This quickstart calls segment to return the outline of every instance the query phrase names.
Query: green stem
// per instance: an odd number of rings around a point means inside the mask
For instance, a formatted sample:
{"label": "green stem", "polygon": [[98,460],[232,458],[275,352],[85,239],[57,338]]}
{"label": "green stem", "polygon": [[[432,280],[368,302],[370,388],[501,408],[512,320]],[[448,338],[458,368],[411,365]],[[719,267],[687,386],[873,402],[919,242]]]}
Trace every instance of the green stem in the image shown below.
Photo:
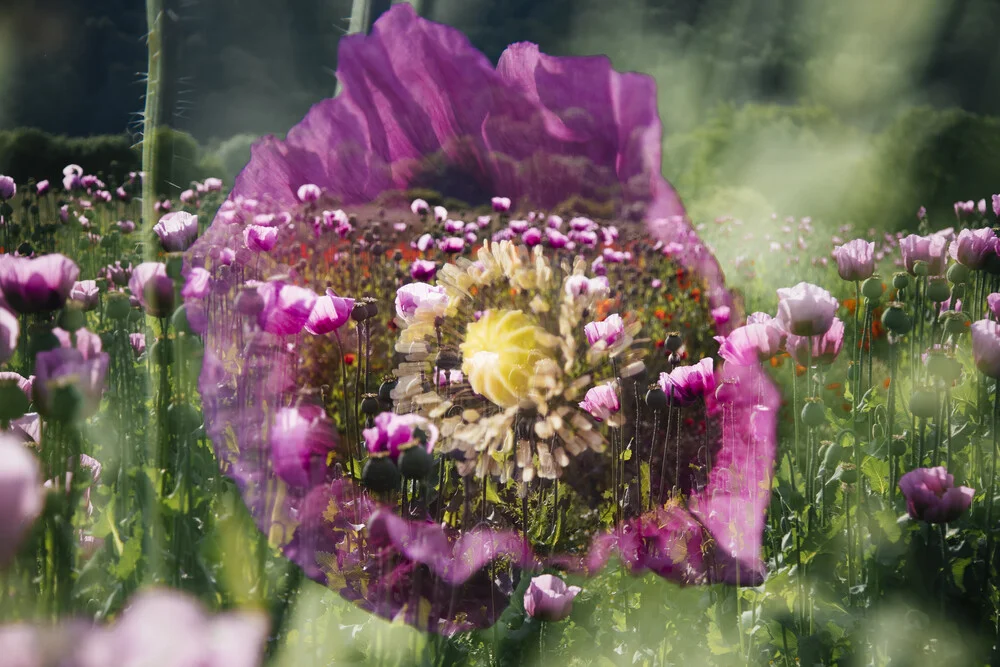
{"label": "green stem", "polygon": [[[158,175],[156,171],[157,145],[157,131],[160,118],[160,92],[162,72],[162,42],[163,0],[146,0],[146,8],[148,32],[147,39],[148,60],[142,147],[142,169],[144,173],[142,181],[142,230],[144,235],[149,235],[155,220],[156,180]],[[146,260],[155,260],[156,244],[146,244]]]}

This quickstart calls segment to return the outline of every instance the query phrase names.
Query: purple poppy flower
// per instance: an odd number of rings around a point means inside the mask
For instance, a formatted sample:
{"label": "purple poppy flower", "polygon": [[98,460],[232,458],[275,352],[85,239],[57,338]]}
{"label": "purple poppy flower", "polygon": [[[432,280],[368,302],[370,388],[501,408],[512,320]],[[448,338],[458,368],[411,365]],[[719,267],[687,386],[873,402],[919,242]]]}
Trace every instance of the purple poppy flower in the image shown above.
{"label": "purple poppy flower", "polygon": [[373,427],[363,431],[366,448],[370,454],[388,454],[393,460],[397,460],[401,452],[407,445],[422,444],[428,452],[432,452],[438,437],[438,430],[431,422],[424,418],[414,414],[398,415],[384,411],[375,417]]}
{"label": "purple poppy flower", "polygon": [[748,324],[736,329],[727,336],[716,336],[715,340],[720,343],[719,356],[729,363],[744,366],[754,366],[760,362],[771,358],[780,351],[787,335],[776,322],[772,321],[770,317],[762,313],[754,313],[758,316],[762,315],[768,319],[751,316],[748,320]]}
{"label": "purple poppy flower", "polygon": [[872,276],[875,270],[875,264],[873,256],[875,243],[859,239],[855,239],[843,245],[838,246],[834,249],[832,254],[837,263],[838,271],[841,278],[846,281],[863,281]]}
{"label": "purple poppy flower", "polygon": [[351,298],[340,297],[332,290],[328,289],[325,295],[317,298],[304,328],[310,333],[316,335],[325,335],[335,331],[344,325],[350,318],[355,301]]}
{"label": "purple poppy flower", "polygon": [[0,569],[8,564],[16,553],[24,534],[40,514],[43,504],[43,491],[38,461],[21,442],[9,435],[0,433]]}
{"label": "purple poppy flower", "polygon": [[133,333],[129,335],[129,342],[137,359],[139,357],[146,351],[146,341],[145,334],[141,333]]}
{"label": "purple poppy flower", "polygon": [[614,355],[621,351],[629,342],[624,322],[620,316],[616,313],[610,315],[604,320],[590,322],[584,326],[584,332],[589,345],[594,349]]}
{"label": "purple poppy flower", "polygon": [[569,237],[557,230],[552,228],[547,228],[545,231],[545,236],[547,244],[551,247],[557,249],[567,247],[568,243],[570,242]]}
{"label": "purple poppy flower", "polygon": [[32,314],[55,311],[64,305],[79,275],[79,269],[73,261],[61,254],[50,254],[32,258],[26,258],[7,255],[0,256],[0,288],[6,301],[15,312],[22,314]]}
{"label": "purple poppy flower", "polygon": [[728,323],[731,317],[731,309],[727,306],[719,306],[721,307],[711,309],[711,313],[713,320],[718,327]]}
{"label": "purple poppy flower", "polygon": [[448,253],[459,253],[464,250],[466,241],[461,237],[446,237],[440,241],[439,246],[442,251]]}
{"label": "purple poppy flower", "polygon": [[[992,293],[987,296],[987,304],[990,311],[997,320],[1000,320],[1000,293]],[[960,308],[956,306],[955,310],[959,310]]]}
{"label": "purple poppy flower", "polygon": [[532,247],[539,244],[542,239],[542,231],[536,228],[531,228],[522,233],[522,240],[527,246]]}
{"label": "purple poppy flower", "polygon": [[805,336],[788,335],[786,342],[786,349],[797,363],[804,366],[808,363],[810,346],[811,347],[812,361],[814,365],[829,365],[833,363],[843,347],[845,330],[844,323],[838,318],[834,318],[832,325],[824,334],[809,337]]}
{"label": "purple poppy flower", "polygon": [[693,365],[677,367],[669,373],[661,373],[659,380],[659,387],[680,406],[689,405],[714,393],[716,388],[715,374],[713,369],[714,363],[711,358],[706,358]]}
{"label": "purple poppy flower", "polygon": [[777,290],[779,301],[777,320],[784,330],[793,335],[806,336],[813,336],[825,333],[832,325],[839,303],[825,289],[809,283],[802,282],[791,288],[782,288]]}
{"label": "purple poppy flower", "polygon": [[212,616],[205,611],[197,600],[187,594],[165,589],[150,589],[140,593],[133,599],[114,625],[105,629],[93,629],[86,632],[76,641],[67,644],[63,664],[96,667],[103,665],[196,665],[203,667],[258,667],[262,662],[268,629],[268,622],[264,614],[249,612],[229,612]]}
{"label": "purple poppy flower", "polygon": [[8,176],[0,175],[0,200],[10,200],[16,195],[17,189],[14,179]]}
{"label": "purple poppy flower", "polygon": [[175,298],[174,281],[166,274],[166,267],[163,263],[155,262],[145,262],[133,269],[128,284],[131,294],[136,298],[143,309],[150,315],[161,318],[169,317],[173,312],[175,305]]}
{"label": "purple poppy flower", "polygon": [[943,466],[934,468],[918,468],[903,475],[899,481],[899,487],[907,501],[908,512],[911,518],[932,523],[948,523],[956,519],[969,509],[975,494],[974,489],[962,486],[955,487],[954,478]]}
{"label": "purple poppy flower", "polygon": [[582,275],[575,275],[570,277],[565,281],[564,288],[567,294],[577,298],[586,296],[596,301],[606,298],[610,293],[610,288],[608,280],[606,276],[600,276],[593,278],[588,278]]}
{"label": "purple poppy flower", "polygon": [[278,229],[274,227],[255,225],[249,225],[243,230],[244,240],[247,247],[254,252],[270,252],[277,242],[278,234]]}
{"label": "purple poppy flower", "polygon": [[327,457],[336,444],[335,430],[322,407],[313,405],[278,409],[269,432],[272,462],[275,473],[288,484],[305,487],[322,482],[327,473]]}
{"label": "purple poppy flower", "polygon": [[504,197],[492,197],[491,203],[494,211],[497,212],[504,213],[510,211],[512,204],[510,198]]}
{"label": "purple poppy flower", "polygon": [[45,196],[51,189],[51,185],[49,180],[40,180],[36,185],[36,192],[39,197]]}
{"label": "purple poppy flower", "polygon": [[17,347],[20,326],[17,317],[4,308],[0,307],[0,363],[3,363],[10,359]]}
{"label": "purple poppy flower", "polygon": [[425,200],[417,198],[413,200],[410,207],[412,212],[416,215],[425,215],[429,210],[429,204]]}
{"label": "purple poppy flower", "polygon": [[413,283],[402,286],[397,290],[395,302],[396,314],[407,323],[411,323],[418,318],[424,319],[428,318],[432,321],[437,316],[443,313],[448,304],[448,298],[444,288],[423,283]]}
{"label": "purple poppy flower", "polygon": [[994,214],[1000,219],[1000,194],[993,194],[992,197],[992,206]]}
{"label": "purple poppy flower", "polygon": [[611,419],[612,415],[618,412],[621,406],[618,396],[618,390],[614,382],[609,382],[590,388],[587,392],[583,401],[579,403],[580,407],[591,415],[596,421],[601,422]]}
{"label": "purple poppy flower", "polygon": [[101,352],[88,359],[76,348],[60,347],[52,350],[38,353],[36,357],[34,392],[40,411],[44,416],[64,420],[83,420],[96,413],[103,393],[109,358],[106,353]]}
{"label": "purple poppy flower", "polygon": [[996,379],[1000,379],[1000,323],[989,320],[980,320],[971,324],[971,335],[974,359],[978,369],[987,376]]}
{"label": "purple poppy flower", "polygon": [[410,270],[410,274],[413,279],[418,281],[425,282],[434,278],[437,270],[437,266],[436,262],[419,259],[415,259],[411,265]]}
{"label": "purple poppy flower", "polygon": [[55,328],[51,331],[59,341],[61,346],[65,348],[74,348],[80,352],[85,360],[93,359],[102,352],[103,344],[100,336],[85,329],[79,329],[72,335],[68,332],[60,328]]}
{"label": "purple poppy flower", "polygon": [[307,323],[318,298],[316,294],[309,289],[278,281],[269,281],[259,286],[257,290],[262,298],[262,308],[258,315],[258,323],[262,330],[280,336],[295,335],[302,331]]}
{"label": "purple poppy flower", "polygon": [[928,275],[941,275],[945,269],[949,240],[943,233],[939,233],[924,237],[914,234],[907,236],[900,240],[899,245],[905,268],[912,275],[916,275],[915,266],[918,261],[926,264]]}
{"label": "purple poppy flower", "polygon": [[[371,270],[374,293],[397,284],[399,266],[374,249],[391,236],[392,210],[410,207],[409,189],[426,188],[480,207],[496,193],[550,211],[573,198],[607,205],[623,238],[645,235],[674,249],[670,259],[700,284],[709,307],[735,306],[713,257],[696,236],[676,195],[660,175],[661,132],[651,78],[615,73],[604,58],[552,59],[528,44],[511,47],[495,68],[455,30],[418,19],[411,7],[401,3],[385,13],[369,35],[349,36],[340,42],[339,75],[344,90],[337,98],[319,103],[283,140],[268,138],[257,144],[229,199],[258,199],[261,212],[305,213],[295,191],[304,182],[315,183],[347,210],[358,210],[358,235],[346,243],[290,228],[268,255],[240,256],[224,268],[211,258],[211,250],[242,247],[242,230],[224,210],[187,256],[192,265],[207,267],[230,297],[210,300],[200,387],[209,434],[225,471],[235,479],[258,527],[311,577],[376,614],[444,634],[493,624],[512,595],[484,566],[499,559],[515,568],[542,567],[519,531],[502,517],[484,527],[464,523],[460,511],[444,526],[415,506],[409,516],[398,516],[374,493],[362,493],[354,459],[341,458],[339,478],[306,488],[278,484],[266,431],[278,406],[320,404],[320,387],[345,367],[370,361],[380,374],[400,358],[427,352],[388,332],[412,319],[416,328],[429,329],[447,308],[455,274],[437,276],[450,290],[445,294],[398,293],[399,312],[379,303],[376,326],[360,325],[347,336],[364,347],[371,331],[373,354],[325,351],[330,341],[252,331],[236,313],[259,308],[243,298],[242,285],[284,273],[318,291],[331,283],[341,289]],[[726,581],[752,583],[762,579],[761,538],[774,451],[775,389],[757,368],[728,370],[727,383],[742,383],[733,400],[722,405],[712,397],[697,410],[695,427],[685,433],[677,481],[672,459],[654,456],[656,486],[662,471],[691,501],[664,522],[659,512],[638,522],[645,547],[635,547],[629,522],[597,540],[579,555],[552,553],[543,564],[565,561],[570,570],[586,571],[617,549],[633,571],[653,570],[687,583]],[[476,402],[466,383],[445,390]],[[469,276],[497,268],[469,261]],[[433,378],[405,389],[427,393]],[[452,452],[434,451],[453,470]],[[413,243],[422,252],[437,252],[431,244]],[[596,245],[601,239],[593,228],[586,242]],[[484,423],[505,415],[480,412]],[[472,259],[466,246],[456,264]],[[342,432],[339,456],[351,436]],[[747,427],[756,414],[763,427]]]}
{"label": "purple poppy flower", "polygon": [[191,270],[186,279],[184,288],[182,290],[181,294],[184,299],[203,299],[209,294],[211,276],[207,269],[196,267]]}
{"label": "purple poppy flower", "polygon": [[77,281],[70,290],[69,299],[81,305],[84,310],[93,310],[99,305],[99,290],[95,280]]}
{"label": "purple poppy flower", "polygon": [[968,229],[962,230],[950,245],[949,252],[954,260],[974,270],[983,268],[989,256],[996,255],[997,238],[993,230],[988,227],[974,230]]}
{"label": "purple poppy flower", "polygon": [[546,622],[555,622],[565,619],[571,612],[573,600],[580,593],[582,589],[576,586],[569,586],[561,579],[552,575],[545,574],[532,578],[524,597],[524,607],[529,616]]}
{"label": "purple poppy flower", "polygon": [[198,237],[198,216],[182,211],[165,214],[154,226],[153,230],[159,238],[166,252],[180,252],[189,248]]}

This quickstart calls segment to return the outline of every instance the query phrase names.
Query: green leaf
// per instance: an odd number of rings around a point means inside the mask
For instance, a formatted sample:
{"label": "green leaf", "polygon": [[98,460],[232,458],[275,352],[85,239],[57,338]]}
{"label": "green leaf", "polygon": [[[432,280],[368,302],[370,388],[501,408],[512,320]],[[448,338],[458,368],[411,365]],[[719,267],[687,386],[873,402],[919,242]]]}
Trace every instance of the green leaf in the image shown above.
{"label": "green leaf", "polygon": [[889,473],[889,465],[887,461],[870,456],[866,456],[862,463],[862,472],[868,479],[872,489],[879,494],[883,494],[887,492],[889,487],[888,479]]}

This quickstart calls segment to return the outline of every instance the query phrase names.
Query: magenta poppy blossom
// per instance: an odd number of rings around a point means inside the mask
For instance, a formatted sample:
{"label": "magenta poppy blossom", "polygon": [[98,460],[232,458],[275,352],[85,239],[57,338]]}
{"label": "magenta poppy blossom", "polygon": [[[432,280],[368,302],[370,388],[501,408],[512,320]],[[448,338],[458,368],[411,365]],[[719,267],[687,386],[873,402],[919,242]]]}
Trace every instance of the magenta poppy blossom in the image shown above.
{"label": "magenta poppy blossom", "polygon": [[182,211],[165,214],[154,226],[153,230],[160,240],[165,250],[169,252],[180,252],[188,249],[196,239],[198,235],[198,216]]}
{"label": "magenta poppy blossom", "polygon": [[174,281],[167,274],[165,264],[158,262],[145,262],[134,268],[128,282],[130,293],[136,298],[143,309],[152,316],[163,318],[168,317],[174,311],[175,301]]}
{"label": "magenta poppy blossom", "polygon": [[13,178],[4,175],[0,175],[0,200],[11,200],[16,194],[17,190],[16,183]]}
{"label": "magenta poppy blossom", "polygon": [[259,285],[257,290],[262,299],[262,307],[258,315],[258,324],[265,332],[281,336],[295,335],[302,331],[307,323],[318,298],[316,294],[309,289],[286,283],[280,280],[274,280]]}
{"label": "magenta poppy blossom", "polygon": [[987,304],[990,311],[997,320],[1000,320],[1000,293],[992,293],[987,296]]}
{"label": "magenta poppy blossom", "polygon": [[20,326],[17,317],[5,308],[0,307],[0,363],[3,363],[10,359],[17,347]]}
{"label": "magenta poppy blossom", "polygon": [[993,194],[992,197],[992,205],[994,214],[1000,219],[1000,194]]}
{"label": "magenta poppy blossom", "polygon": [[950,256],[956,261],[974,270],[983,268],[989,256],[996,254],[997,244],[997,238],[993,230],[988,227],[977,229],[963,229],[951,243],[949,249]]}
{"label": "magenta poppy blossom", "polygon": [[93,310],[99,305],[99,290],[95,280],[85,280],[76,282],[73,286],[69,295],[69,299],[77,303],[85,310]]}
{"label": "magenta poppy blossom", "polygon": [[925,237],[913,234],[900,239],[899,245],[905,268],[911,275],[915,275],[915,266],[918,261],[927,265],[928,275],[940,275],[945,271],[949,240],[942,232]]}
{"label": "magenta poppy blossom", "polygon": [[971,324],[971,334],[974,359],[978,369],[987,376],[996,379],[1000,379],[1000,323],[989,320],[980,320]]}
{"label": "magenta poppy blossom", "polygon": [[49,254],[33,258],[28,258],[3,255],[0,264],[0,288],[6,301],[15,312],[22,314],[32,314],[55,311],[64,305],[79,275],[79,269],[73,261],[61,254]]}
{"label": "magenta poppy blossom", "polygon": [[[509,602],[512,591],[485,566],[528,570],[555,563],[582,573],[601,567],[616,550],[634,572],[652,570],[682,582],[760,583],[764,574],[761,544],[773,462],[776,391],[758,367],[723,370],[723,380],[740,388],[723,403],[710,394],[698,409],[696,426],[652,460],[668,481],[652,483],[666,497],[676,487],[688,500],[664,521],[654,510],[594,537],[592,547],[538,557],[515,525],[478,526],[478,513],[465,523],[460,511],[444,521],[418,503],[407,514],[359,482],[355,464],[366,452],[345,453],[346,428],[324,482],[301,487],[285,482],[275,469],[268,429],[278,408],[322,404],[332,413],[343,410],[325,401],[322,388],[366,366],[378,365],[379,374],[416,348],[393,329],[430,328],[447,315],[453,290],[443,291],[456,265],[491,271],[464,247],[455,262],[437,271],[438,285],[404,285],[407,267],[392,259],[392,231],[401,220],[414,228],[402,251],[443,252],[433,243],[443,230],[431,220],[414,221],[412,190],[425,189],[474,206],[489,206],[493,195],[510,197],[512,211],[550,211],[572,198],[605,205],[623,238],[637,234],[673,248],[669,261],[697,280],[709,307],[737,310],[714,258],[694,232],[676,195],[660,174],[661,132],[651,78],[614,72],[606,58],[552,58],[527,43],[510,47],[496,68],[456,30],[423,20],[404,2],[383,15],[370,34],[341,39],[338,77],[344,88],[338,97],[318,103],[284,139],[266,138],[258,145],[211,228],[187,254],[188,268],[205,267],[217,282],[220,298],[207,300],[205,355],[199,385],[210,435],[224,471],[236,481],[258,527],[310,577],[376,614],[444,634],[492,624]],[[359,310],[341,348],[336,341],[268,327],[259,282],[277,274],[313,293],[349,282],[342,275],[361,269],[359,281],[377,300],[376,326],[368,326],[371,313]],[[226,249],[242,248],[246,217],[232,213],[251,200],[265,213],[283,210],[306,218],[317,214],[296,197],[303,184],[314,184],[358,219],[342,240],[288,227],[269,254],[240,253],[224,268],[216,258]],[[375,433],[356,445],[375,449],[375,459],[391,465],[392,439],[375,414]],[[565,244],[598,246],[601,237],[590,227]],[[462,363],[455,350],[442,350],[436,359],[446,371]],[[528,321],[522,328],[523,342],[548,345]],[[361,392],[373,392],[387,381],[361,374]],[[441,451],[441,438],[432,456],[450,468],[453,451]],[[425,393],[434,387],[431,375],[406,390]],[[351,404],[336,422],[355,424]],[[610,277],[630,268],[626,263],[605,267]],[[434,209],[434,219],[444,224],[449,212]],[[468,220],[461,205],[452,218]],[[483,401],[466,391],[459,400]],[[588,480],[565,479],[563,483],[584,485]],[[729,322],[713,333],[727,333]]]}
{"label": "magenta poppy blossom", "polygon": [[594,349],[605,351],[613,355],[622,349],[628,342],[625,326],[621,316],[615,313],[600,321],[594,321],[584,325],[584,332],[589,345]]}
{"label": "magenta poppy blossom", "polygon": [[779,300],[777,321],[783,329],[792,335],[805,336],[813,336],[823,334],[832,326],[839,303],[827,290],[809,283],[802,282],[791,288],[782,288],[777,290]]}
{"label": "magenta poppy blossom", "polygon": [[256,225],[250,225],[244,229],[244,242],[249,249],[255,252],[268,252],[274,247],[277,242],[278,236],[278,229],[275,227]]}
{"label": "magenta poppy blossom", "polygon": [[363,431],[363,436],[367,450],[372,454],[387,454],[394,460],[398,459],[403,447],[407,445],[416,443],[419,435],[418,431],[424,434],[420,442],[429,452],[433,451],[438,435],[438,430],[431,422],[417,415],[398,415],[384,411],[375,418],[373,426]]}
{"label": "magenta poppy blossom", "polygon": [[273,467],[278,477],[289,484],[304,487],[321,483],[327,475],[327,456],[333,450],[336,443],[335,429],[321,407],[308,404],[296,407],[284,408],[277,411],[269,432]]}
{"label": "magenta poppy blossom", "polygon": [[428,202],[422,199],[417,198],[413,200],[410,207],[412,212],[416,215],[424,215],[428,212],[430,208]]}
{"label": "magenta poppy blossom", "polygon": [[417,281],[425,282],[434,278],[437,270],[437,266],[436,262],[427,260],[417,259],[411,265],[410,270],[410,274],[413,279]]}
{"label": "magenta poppy blossom", "polygon": [[340,297],[332,290],[328,290],[325,295],[317,298],[305,325],[305,330],[314,335],[324,335],[335,331],[347,323],[350,318],[355,301],[351,298]]}
{"label": "magenta poppy blossom", "polygon": [[908,512],[911,518],[932,523],[947,523],[953,521],[966,512],[971,505],[975,493],[974,489],[962,486],[955,487],[953,475],[949,474],[946,468],[940,466],[933,468],[919,468],[902,475],[898,484],[907,502]]}
{"label": "magenta poppy blossom", "polygon": [[40,514],[43,506],[43,490],[38,461],[23,444],[10,435],[0,433],[0,569],[8,564],[16,553],[24,535]]}
{"label": "magenta poppy blossom", "polygon": [[781,350],[787,336],[777,323],[763,313],[754,313],[765,318],[750,316],[747,324],[734,330],[727,336],[716,336],[715,340],[720,343],[719,356],[729,363],[744,366],[754,366],[763,361],[771,358]]}
{"label": "magenta poppy blossom", "polygon": [[80,420],[88,418],[97,412],[104,389],[109,360],[107,353],[98,353],[87,359],[78,349],[60,347],[49,351],[39,352],[36,357],[35,378],[33,386],[35,399],[39,410],[44,416],[65,420]]}
{"label": "magenta poppy blossom", "polygon": [[493,197],[491,201],[494,212],[509,212],[512,203],[510,198],[504,197]]}
{"label": "magenta poppy blossom", "polygon": [[811,348],[812,361],[813,365],[829,365],[833,363],[841,351],[844,341],[845,330],[844,323],[838,318],[834,318],[833,324],[824,334],[809,337],[789,335],[786,340],[786,349],[797,363],[804,366],[808,363]]}
{"label": "magenta poppy blossom", "polygon": [[685,366],[679,366],[669,373],[661,373],[659,380],[659,385],[666,395],[678,405],[689,405],[715,392],[716,386],[714,370],[714,361],[710,358],[704,358],[696,364]]}
{"label": "magenta poppy blossom", "polygon": [[533,577],[524,596],[524,604],[525,610],[529,616],[543,621],[554,622],[565,619],[570,614],[574,598],[583,590],[576,586],[569,586],[560,578],[548,574]]}
{"label": "magenta poppy blossom", "polygon": [[618,390],[614,382],[609,382],[590,388],[587,392],[583,401],[579,403],[580,407],[585,410],[598,422],[607,421],[620,410],[621,406],[618,396]]}
{"label": "magenta poppy blossom", "polygon": [[832,254],[837,264],[839,276],[846,281],[862,281],[872,276],[875,270],[874,251],[874,243],[859,239],[855,239],[834,249]]}
{"label": "magenta poppy blossom", "polygon": [[133,333],[129,335],[129,343],[137,359],[146,351],[146,341],[145,334],[141,333]]}
{"label": "magenta poppy blossom", "polygon": [[51,185],[49,180],[41,180],[36,185],[36,191],[38,196],[40,197],[44,196],[50,191]]}

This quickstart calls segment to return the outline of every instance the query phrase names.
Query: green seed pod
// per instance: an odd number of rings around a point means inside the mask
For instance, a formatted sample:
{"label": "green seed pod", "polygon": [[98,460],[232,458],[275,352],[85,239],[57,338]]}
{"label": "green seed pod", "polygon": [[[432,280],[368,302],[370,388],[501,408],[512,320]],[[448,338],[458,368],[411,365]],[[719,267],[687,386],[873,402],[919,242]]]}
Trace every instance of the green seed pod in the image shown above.
{"label": "green seed pod", "polygon": [[900,290],[906,289],[909,285],[909,275],[904,272],[898,272],[894,274],[892,282],[895,289]]}
{"label": "green seed pod", "polygon": [[665,393],[660,387],[656,386],[647,391],[645,398],[646,405],[652,410],[656,411],[665,409],[668,404],[667,398]]}
{"label": "green seed pod", "polygon": [[882,297],[883,289],[881,279],[875,276],[869,278],[862,283],[861,290],[863,296],[871,302],[876,302]]}
{"label": "green seed pod", "polygon": [[399,461],[399,470],[403,478],[412,480],[419,479],[425,479],[430,472],[433,462],[433,457],[427,452],[425,447],[418,444],[405,449],[401,455]]}
{"label": "green seed pod", "polygon": [[379,399],[385,402],[389,402],[392,400],[391,396],[391,392],[395,389],[398,384],[398,380],[394,379],[390,379],[383,382],[379,387],[378,394]]}
{"label": "green seed pod", "polygon": [[154,343],[150,352],[155,363],[161,366],[168,366],[173,363],[174,356],[173,341],[166,338],[159,338]]}
{"label": "green seed pod", "polygon": [[927,370],[933,376],[948,384],[950,384],[958,380],[962,374],[962,366],[954,357],[940,353],[930,354],[927,363]]}
{"label": "green seed pod", "polygon": [[890,447],[890,451],[892,455],[897,456],[901,456],[905,454],[907,450],[907,444],[906,439],[897,437],[892,440]]}
{"label": "green seed pod", "polygon": [[834,468],[843,460],[849,451],[838,443],[832,443],[826,451],[823,461],[823,467],[829,470]]}
{"label": "green seed pod", "polygon": [[946,311],[942,316],[944,331],[949,335],[954,337],[970,332],[971,320],[967,314],[959,311]]}
{"label": "green seed pod", "polygon": [[929,271],[929,267],[927,263],[921,260],[914,261],[913,274],[917,276],[924,276],[928,275]]}
{"label": "green seed pod", "polygon": [[169,422],[174,433],[181,435],[190,435],[202,425],[202,416],[199,410],[189,403],[185,402],[171,404],[167,409]]}
{"label": "green seed pod", "polygon": [[965,297],[966,289],[966,284],[957,284],[953,286],[951,292],[951,300],[953,305],[957,301],[962,299]]}
{"label": "green seed pod", "polygon": [[387,456],[370,456],[362,469],[362,482],[365,487],[376,493],[387,492],[398,488],[401,481],[401,474],[395,463]]}
{"label": "green seed pod", "polygon": [[106,313],[109,318],[115,320],[123,320],[127,318],[131,309],[131,305],[128,296],[123,293],[118,292],[108,293],[106,300]]}
{"label": "green seed pod", "polygon": [[373,394],[365,394],[360,406],[362,413],[368,416],[373,416],[379,413],[381,408],[377,394]]}
{"label": "green seed pod", "polygon": [[910,411],[914,416],[925,419],[934,417],[937,412],[938,400],[937,393],[931,389],[921,388],[915,391],[911,397],[909,404]]}
{"label": "green seed pod", "polygon": [[840,474],[840,478],[843,483],[848,484],[853,484],[858,480],[857,469],[851,468],[849,469],[843,469]]}
{"label": "green seed pod", "polygon": [[86,316],[80,307],[72,303],[68,303],[60,313],[58,320],[59,327],[71,333],[83,328],[86,324]]}
{"label": "green seed pod", "polygon": [[936,303],[940,303],[946,301],[950,297],[951,291],[946,279],[940,278],[935,278],[930,280],[927,286],[926,293],[927,298]]}
{"label": "green seed pod", "polygon": [[810,428],[818,427],[826,422],[825,406],[821,398],[807,400],[802,410],[801,417],[802,423]]}
{"label": "green seed pod", "polygon": [[7,380],[5,381],[0,381],[0,421],[8,421],[17,419],[27,413],[30,406],[30,402],[27,396],[20,388],[14,380]]}
{"label": "green seed pod", "polygon": [[676,353],[683,344],[683,340],[678,332],[670,332],[665,339],[664,346],[670,353]]}
{"label": "green seed pod", "polygon": [[946,275],[948,280],[955,285],[965,284],[968,280],[970,273],[969,268],[962,264],[954,263],[949,268]]}
{"label": "green seed pod", "polygon": [[882,325],[889,331],[897,335],[903,335],[911,330],[913,323],[910,317],[903,308],[902,304],[893,302],[888,305],[882,315]]}
{"label": "green seed pod", "polygon": [[187,334],[193,333],[193,331],[188,320],[185,306],[182,306],[175,311],[170,320],[172,327],[176,333]]}

